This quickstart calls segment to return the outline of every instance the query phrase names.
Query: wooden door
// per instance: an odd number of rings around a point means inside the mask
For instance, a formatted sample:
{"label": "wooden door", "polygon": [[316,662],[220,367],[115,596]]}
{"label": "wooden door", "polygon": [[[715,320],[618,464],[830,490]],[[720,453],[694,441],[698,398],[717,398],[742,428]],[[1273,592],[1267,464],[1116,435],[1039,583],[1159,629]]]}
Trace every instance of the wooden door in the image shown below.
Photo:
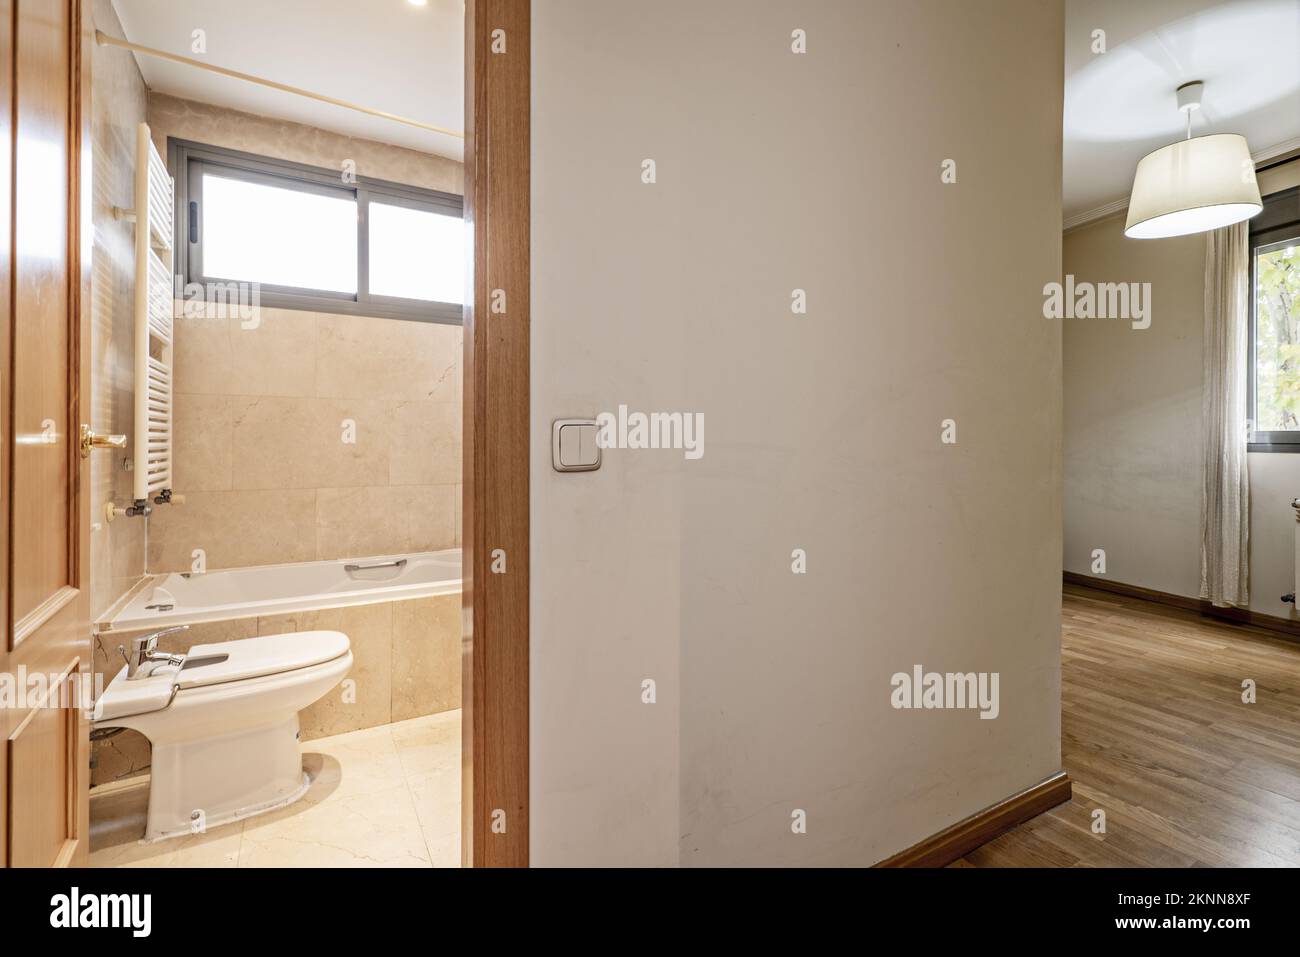
{"label": "wooden door", "polygon": [[89,405],[89,112],[90,15],[82,0],[0,0],[0,205],[4,226],[0,240],[0,505],[0,602],[5,618],[0,655],[0,739],[0,860],[9,866],[85,865],[88,857],[88,728],[80,687],[90,671],[88,477],[77,439]]}

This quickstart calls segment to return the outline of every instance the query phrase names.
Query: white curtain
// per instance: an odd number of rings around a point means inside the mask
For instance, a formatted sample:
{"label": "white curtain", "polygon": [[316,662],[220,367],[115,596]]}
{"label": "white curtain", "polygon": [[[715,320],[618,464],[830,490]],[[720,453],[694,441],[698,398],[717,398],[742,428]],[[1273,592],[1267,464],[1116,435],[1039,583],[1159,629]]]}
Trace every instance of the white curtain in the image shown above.
{"label": "white curtain", "polygon": [[1203,394],[1204,468],[1201,520],[1201,598],[1210,600],[1214,606],[1247,606],[1249,595],[1249,490],[1247,444],[1247,385],[1249,372],[1248,337],[1250,280],[1247,222],[1208,233],[1205,282]]}

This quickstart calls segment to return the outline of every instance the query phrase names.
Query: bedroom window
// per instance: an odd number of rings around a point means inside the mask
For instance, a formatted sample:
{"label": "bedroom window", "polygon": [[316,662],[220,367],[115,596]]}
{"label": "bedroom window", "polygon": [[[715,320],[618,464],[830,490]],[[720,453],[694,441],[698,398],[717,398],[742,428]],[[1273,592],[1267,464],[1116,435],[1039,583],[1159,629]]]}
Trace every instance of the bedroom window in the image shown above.
{"label": "bedroom window", "polygon": [[465,265],[461,196],[358,177],[344,177],[343,173],[182,141],[170,142],[170,166],[176,181],[176,265],[184,285],[215,286],[232,283],[257,283],[263,306],[460,324]]}
{"label": "bedroom window", "polygon": [[1250,239],[1251,265],[1251,292],[1250,351],[1252,362],[1248,402],[1251,413],[1250,451],[1277,451],[1300,452],[1300,186],[1264,198],[1264,210],[1251,222]]}

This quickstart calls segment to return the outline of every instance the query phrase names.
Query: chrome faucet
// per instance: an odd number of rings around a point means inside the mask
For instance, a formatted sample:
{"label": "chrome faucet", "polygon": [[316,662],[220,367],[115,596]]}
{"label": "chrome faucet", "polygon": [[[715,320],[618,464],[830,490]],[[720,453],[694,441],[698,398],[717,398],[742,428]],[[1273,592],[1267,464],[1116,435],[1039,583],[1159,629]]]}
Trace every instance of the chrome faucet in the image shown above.
{"label": "chrome faucet", "polygon": [[152,669],[142,672],[141,669],[148,664],[161,664],[182,665],[185,660],[185,655],[158,654],[156,651],[158,639],[164,636],[188,630],[189,625],[181,625],[150,633],[133,639],[131,643],[131,652],[129,656],[121,644],[118,649],[127,663],[127,680],[134,680],[147,677],[152,673]]}

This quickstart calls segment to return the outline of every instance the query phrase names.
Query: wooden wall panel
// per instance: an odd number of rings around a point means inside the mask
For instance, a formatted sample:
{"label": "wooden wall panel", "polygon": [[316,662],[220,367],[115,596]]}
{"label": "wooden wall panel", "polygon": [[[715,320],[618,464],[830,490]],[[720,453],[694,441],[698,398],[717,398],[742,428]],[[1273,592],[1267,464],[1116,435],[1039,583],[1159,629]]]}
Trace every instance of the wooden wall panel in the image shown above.
{"label": "wooden wall panel", "polygon": [[80,661],[72,661],[64,671],[58,683],[50,687],[47,703],[31,710],[9,737],[7,775],[11,784],[9,813],[11,822],[20,822],[21,826],[11,827],[11,867],[50,867],[68,862],[76,846],[79,831],[78,792],[85,784],[85,776],[79,766],[81,721],[73,678],[81,675]]}
{"label": "wooden wall panel", "polygon": [[[92,225],[89,0],[0,0],[1,106],[0,210],[3,214],[3,253],[0,257],[0,545],[0,594],[3,598],[0,673],[73,681],[89,668],[91,645],[89,615],[89,488],[76,440],[84,409],[79,396],[89,382],[89,325]],[[0,710],[0,864],[82,865],[87,861],[89,726],[76,695],[59,702],[53,708],[24,701]]]}
{"label": "wooden wall panel", "polygon": [[12,601],[15,622],[47,607],[70,582],[70,503],[63,493],[70,485],[70,454],[75,427],[69,419],[71,401],[68,365],[71,343],[69,271],[73,251],[70,227],[68,183],[76,160],[70,118],[73,100],[70,38],[73,11],[68,3],[19,0],[14,65],[20,79],[15,124],[17,151],[14,186],[13,309],[20,321],[13,326],[13,426],[16,434],[13,452],[12,495],[25,506],[13,513],[12,550],[24,560],[14,568]]}

